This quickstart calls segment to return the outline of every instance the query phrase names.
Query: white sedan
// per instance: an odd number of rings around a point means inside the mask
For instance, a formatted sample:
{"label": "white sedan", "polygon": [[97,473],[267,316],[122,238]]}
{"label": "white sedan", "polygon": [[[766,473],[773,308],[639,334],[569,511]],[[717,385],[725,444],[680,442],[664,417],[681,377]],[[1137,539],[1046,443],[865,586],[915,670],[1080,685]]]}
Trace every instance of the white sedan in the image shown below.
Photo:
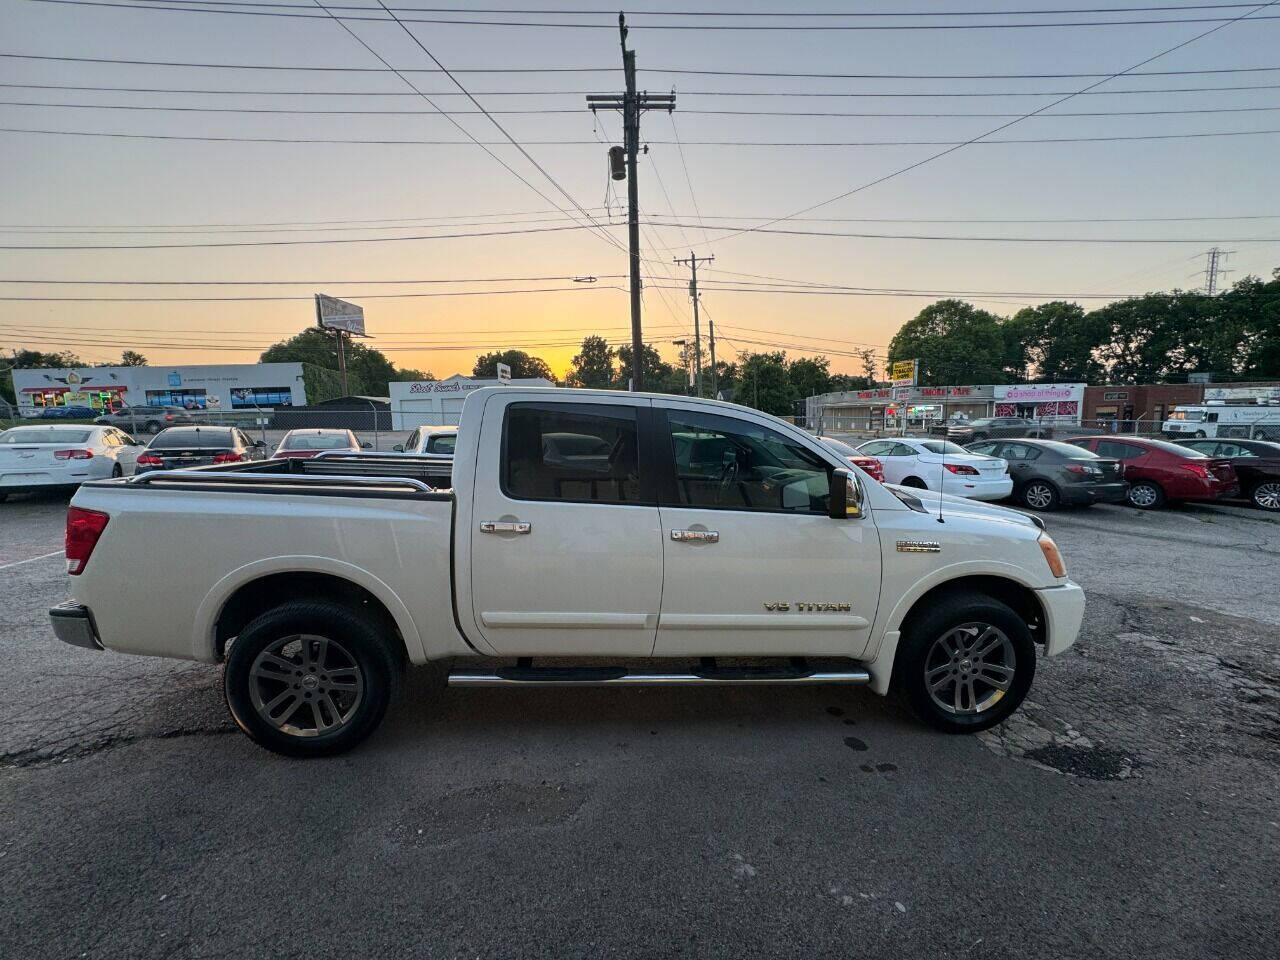
{"label": "white sedan", "polygon": [[120,477],[131,471],[141,445],[121,430],[107,426],[40,425],[16,427],[0,432],[0,502],[8,498],[9,494],[46,489],[73,489],[88,480]]}
{"label": "white sedan", "polygon": [[1007,471],[1008,465],[1003,459],[975,454],[950,441],[904,437],[869,441],[858,446],[859,453],[875,457],[881,461],[886,482],[980,500],[997,500],[1010,496],[1014,484]]}

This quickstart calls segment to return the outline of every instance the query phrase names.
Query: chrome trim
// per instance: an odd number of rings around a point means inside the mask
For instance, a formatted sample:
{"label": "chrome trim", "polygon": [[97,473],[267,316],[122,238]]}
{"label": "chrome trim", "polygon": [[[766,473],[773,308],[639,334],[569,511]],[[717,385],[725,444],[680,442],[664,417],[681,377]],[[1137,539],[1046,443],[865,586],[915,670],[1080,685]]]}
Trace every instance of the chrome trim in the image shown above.
{"label": "chrome trim", "polygon": [[681,529],[671,529],[670,534],[671,541],[682,542],[695,542],[718,543],[720,535],[718,531]]}
{"label": "chrome trim", "polygon": [[531,533],[531,523],[527,522],[481,521],[479,525],[480,532],[494,534],[505,533],[525,535]]}
{"label": "chrome trim", "polygon": [[89,611],[85,606],[70,601],[54,607],[49,610],[50,621],[55,634],[59,640],[71,645],[94,650],[104,649],[97,636]]}
{"label": "chrome trim", "polygon": [[588,687],[611,686],[650,686],[805,685],[837,683],[859,685],[869,683],[870,677],[866,670],[821,672],[798,676],[766,677],[706,677],[693,674],[627,674],[617,677],[581,680],[552,678],[526,680],[501,677],[496,674],[476,671],[452,671],[448,677],[448,685],[464,687]]}
{"label": "chrome trim", "polygon": [[128,478],[129,485],[148,485],[156,480],[182,482],[204,482],[213,484],[234,485],[257,484],[307,486],[331,486],[336,485],[385,487],[397,485],[405,485],[421,492],[436,493],[441,491],[418,480],[405,477],[370,477],[318,474],[267,474],[249,471],[241,472],[211,472],[178,469],[151,471]]}

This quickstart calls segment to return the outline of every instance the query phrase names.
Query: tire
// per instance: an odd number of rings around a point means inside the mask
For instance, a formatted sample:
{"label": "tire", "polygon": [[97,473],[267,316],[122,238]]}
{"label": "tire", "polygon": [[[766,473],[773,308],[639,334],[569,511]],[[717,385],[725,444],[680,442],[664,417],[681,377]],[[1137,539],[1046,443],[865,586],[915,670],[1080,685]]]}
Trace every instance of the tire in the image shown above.
{"label": "tire", "polygon": [[[899,644],[894,669],[894,685],[916,715],[927,724],[946,733],[974,733],[999,724],[1017,709],[1029,691],[1036,667],[1035,646],[1027,625],[1010,607],[983,594],[954,592],[939,598],[923,615],[910,621]],[[986,651],[984,657],[975,668],[973,653]]]}
{"label": "tire", "polygon": [[123,475],[123,467],[117,462],[113,467],[111,475],[111,479],[120,479]]}
{"label": "tire", "polygon": [[1040,480],[1032,480],[1023,486],[1019,498],[1024,506],[1032,510],[1045,511],[1051,511],[1057,509],[1061,501],[1060,494],[1051,482]]}
{"label": "tire", "polygon": [[154,435],[159,433],[162,429],[160,422],[152,420],[154,421],[147,421],[143,427],[143,432]]}
{"label": "tire", "polygon": [[926,483],[919,478],[915,477],[907,477],[902,482],[901,486],[917,489],[928,489]]}
{"label": "tire", "polygon": [[9,496],[8,492],[0,492],[0,503],[6,502]]}
{"label": "tire", "polygon": [[1264,480],[1255,485],[1250,492],[1250,499],[1257,508],[1272,512],[1280,511],[1280,480]]}
{"label": "tire", "polygon": [[1206,433],[1203,431],[1195,431],[1193,435],[1194,439],[1201,439],[1206,438]]}
{"label": "tire", "polygon": [[284,603],[252,620],[233,642],[224,671],[224,688],[231,717],[252,740],[270,751],[293,757],[329,756],[351,749],[371,734],[383,720],[401,669],[379,626],[359,610],[337,602],[301,600]]}
{"label": "tire", "polygon": [[1135,508],[1148,510],[1159,509],[1165,505],[1166,499],[1164,492],[1158,484],[1150,481],[1141,480],[1131,484],[1127,492],[1127,502]]}

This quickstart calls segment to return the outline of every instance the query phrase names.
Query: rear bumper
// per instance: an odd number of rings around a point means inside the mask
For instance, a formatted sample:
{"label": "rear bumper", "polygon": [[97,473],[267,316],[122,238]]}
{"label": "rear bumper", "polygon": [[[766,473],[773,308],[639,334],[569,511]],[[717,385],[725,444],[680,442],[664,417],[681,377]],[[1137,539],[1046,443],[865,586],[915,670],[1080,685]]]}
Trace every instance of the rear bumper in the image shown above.
{"label": "rear bumper", "polygon": [[1036,593],[1046,613],[1045,634],[1045,656],[1054,656],[1064,651],[1074,644],[1079,634],[1085,607],[1084,591],[1077,584],[1067,581],[1061,585],[1037,590]]}
{"label": "rear bumper", "polygon": [[96,650],[104,649],[98,637],[96,628],[90,612],[86,606],[72,602],[66,602],[50,609],[49,616],[54,632],[58,639],[71,645]]}
{"label": "rear bumper", "polygon": [[1123,482],[1115,483],[1081,484],[1064,485],[1062,489],[1062,498],[1064,503],[1073,504],[1114,503],[1124,503],[1127,498],[1127,484]]}
{"label": "rear bumper", "polygon": [[943,480],[943,493],[982,501],[1001,500],[1012,494],[1013,480],[1006,474],[1000,477],[991,479],[963,477],[959,475],[946,475]]}

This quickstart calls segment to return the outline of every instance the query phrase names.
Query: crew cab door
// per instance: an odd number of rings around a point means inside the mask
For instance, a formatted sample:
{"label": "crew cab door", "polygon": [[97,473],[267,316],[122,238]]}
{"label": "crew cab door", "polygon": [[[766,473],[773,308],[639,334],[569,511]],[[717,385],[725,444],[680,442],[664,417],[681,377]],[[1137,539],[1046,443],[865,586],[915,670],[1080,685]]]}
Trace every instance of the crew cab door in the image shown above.
{"label": "crew cab door", "polygon": [[655,653],[660,656],[795,655],[858,656],[865,650],[878,601],[881,569],[880,543],[871,518],[833,520],[827,516],[828,482],[835,463],[798,438],[774,429],[763,416],[757,420],[708,412],[706,407],[659,402],[654,406],[655,458],[660,468],[657,486],[662,520],[663,590]]}
{"label": "crew cab door", "polygon": [[621,398],[594,403],[521,400],[492,399],[486,404],[472,493],[470,578],[472,611],[476,628],[496,652],[507,655],[647,656],[652,653],[662,589],[660,528],[647,455],[642,456],[641,425],[650,415],[650,402]]}

